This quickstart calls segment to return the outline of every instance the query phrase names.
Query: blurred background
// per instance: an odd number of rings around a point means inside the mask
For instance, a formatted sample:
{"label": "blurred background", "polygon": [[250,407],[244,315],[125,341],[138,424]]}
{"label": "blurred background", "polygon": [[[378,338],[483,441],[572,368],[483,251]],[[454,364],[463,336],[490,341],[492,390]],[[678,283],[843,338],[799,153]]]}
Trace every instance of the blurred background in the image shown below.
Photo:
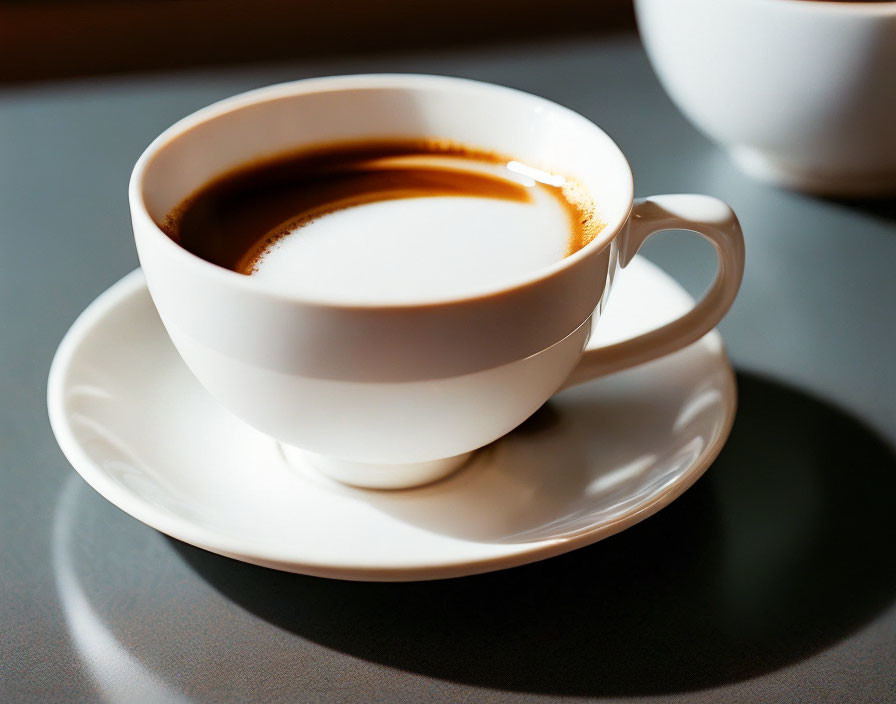
{"label": "blurred background", "polygon": [[631,0],[554,0],[547,5],[543,0],[381,0],[373,3],[367,0],[301,0],[0,0],[0,80],[17,82],[85,75],[158,70],[176,67],[267,61],[363,52],[446,47],[500,40],[616,32],[635,29]]}

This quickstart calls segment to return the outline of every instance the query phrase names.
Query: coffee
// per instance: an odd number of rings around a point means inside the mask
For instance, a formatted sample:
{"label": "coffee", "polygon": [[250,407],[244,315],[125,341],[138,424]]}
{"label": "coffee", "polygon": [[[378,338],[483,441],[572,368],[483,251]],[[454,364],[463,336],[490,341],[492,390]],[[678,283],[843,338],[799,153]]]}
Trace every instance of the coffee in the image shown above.
{"label": "coffee", "polygon": [[282,155],[240,167],[205,185],[171,212],[162,225],[168,235],[187,250],[211,263],[273,283],[285,292],[348,297],[359,295],[401,299],[459,294],[508,281],[559,261],[591,241],[602,227],[589,196],[577,182],[524,165],[508,157],[438,141],[389,140],[335,144]]}

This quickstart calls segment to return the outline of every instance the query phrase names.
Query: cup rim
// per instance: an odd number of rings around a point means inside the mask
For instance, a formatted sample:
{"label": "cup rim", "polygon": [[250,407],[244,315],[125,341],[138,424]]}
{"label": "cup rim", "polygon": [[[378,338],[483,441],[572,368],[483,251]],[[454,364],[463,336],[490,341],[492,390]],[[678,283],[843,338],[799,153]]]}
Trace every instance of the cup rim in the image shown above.
{"label": "cup rim", "polygon": [[[634,186],[631,168],[623,152],[611,137],[594,122],[581,114],[545,98],[520,90],[482,81],[442,75],[402,73],[379,73],[331,76],[303,79],[275,84],[247,91],[215,102],[180,119],[157,136],[141,154],[132,170],[128,190],[130,207],[135,226],[139,223],[160,248],[193,269],[199,275],[216,278],[222,285],[230,285],[252,294],[283,302],[335,309],[386,309],[407,310],[467,303],[515,293],[540,284],[573,268],[581,261],[600,252],[613,242],[629,218],[634,200]],[[212,119],[248,106],[282,98],[330,90],[347,90],[364,87],[416,88],[425,86],[450,90],[460,88],[477,91],[500,92],[539,103],[547,109],[577,118],[596,131],[620,157],[626,203],[593,240],[577,251],[549,265],[512,280],[477,288],[462,294],[447,296],[420,296],[406,301],[358,300],[284,291],[273,285],[208,262],[180,246],[164,233],[148,212],[143,193],[144,177],[156,154],[180,135]]]}

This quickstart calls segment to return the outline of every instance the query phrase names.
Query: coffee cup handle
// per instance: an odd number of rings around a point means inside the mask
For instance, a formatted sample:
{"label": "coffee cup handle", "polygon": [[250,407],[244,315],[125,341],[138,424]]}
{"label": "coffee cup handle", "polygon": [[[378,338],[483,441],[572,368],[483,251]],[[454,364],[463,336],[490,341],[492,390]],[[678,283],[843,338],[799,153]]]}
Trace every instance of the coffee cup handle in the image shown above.
{"label": "coffee cup handle", "polygon": [[680,349],[698,340],[717,325],[733,303],[743,276],[745,252],[742,230],[732,209],[722,201],[706,195],[677,194],[656,196],[635,201],[627,229],[619,238],[619,262],[623,268],[629,264],[644,242],[653,234],[667,230],[688,230],[698,234],[714,245],[719,263],[714,280],[700,301],[689,311],[677,319],[651,331],[618,343],[586,350],[578,365],[564,384],[564,388],[656,359]]}

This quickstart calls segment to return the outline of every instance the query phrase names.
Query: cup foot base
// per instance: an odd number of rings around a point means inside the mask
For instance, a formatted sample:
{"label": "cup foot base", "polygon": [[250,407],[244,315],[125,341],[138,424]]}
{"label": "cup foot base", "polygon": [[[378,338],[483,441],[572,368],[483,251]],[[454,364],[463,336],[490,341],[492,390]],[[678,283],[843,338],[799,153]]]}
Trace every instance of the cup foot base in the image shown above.
{"label": "cup foot base", "polygon": [[775,158],[761,151],[746,147],[734,147],[729,152],[730,158],[741,171],[754,178],[777,186],[821,196],[864,197],[886,196],[896,194],[896,173],[836,174],[826,174],[803,169]]}
{"label": "cup foot base", "polygon": [[473,453],[469,452],[447,458],[423,462],[402,464],[386,464],[355,462],[317,454],[281,444],[281,450],[289,465],[310,467],[329,478],[346,485],[368,489],[407,489],[431,483],[448,476],[465,465]]}

